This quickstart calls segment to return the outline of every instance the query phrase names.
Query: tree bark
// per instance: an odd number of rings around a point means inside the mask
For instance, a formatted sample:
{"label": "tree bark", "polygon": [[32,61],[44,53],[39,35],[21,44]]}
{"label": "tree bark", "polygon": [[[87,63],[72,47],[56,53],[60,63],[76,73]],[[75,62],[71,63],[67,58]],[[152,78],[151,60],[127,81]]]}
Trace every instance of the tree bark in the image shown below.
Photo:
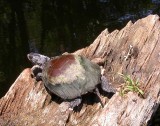
{"label": "tree bark", "polygon": [[[105,105],[103,109],[93,93],[83,96],[83,103],[74,110],[69,109],[65,102],[56,96],[50,96],[46,90],[42,82],[37,82],[30,76],[31,72],[30,68],[25,69],[19,76],[10,88],[6,95],[0,99],[0,125],[8,125],[31,126],[65,126],[63,125],[72,126],[76,125],[79,126],[136,126],[147,125],[152,116],[158,108],[160,101],[159,92],[160,94],[160,23],[158,15],[149,15],[148,17],[141,19],[134,23],[129,22],[122,30],[116,30],[111,33],[108,33],[107,29],[103,31],[91,45],[85,48],[78,50],[73,54],[82,55],[95,62],[99,61],[99,59],[103,59],[104,64],[106,71],[105,75],[113,85],[117,88],[117,92],[112,97],[106,94],[101,91],[101,97]],[[145,93],[144,98],[140,97],[137,93],[129,92],[123,97],[119,94],[120,85],[124,82],[118,73],[129,75],[134,79],[139,79],[139,81],[141,88]],[[134,47],[129,50],[130,45]]]}

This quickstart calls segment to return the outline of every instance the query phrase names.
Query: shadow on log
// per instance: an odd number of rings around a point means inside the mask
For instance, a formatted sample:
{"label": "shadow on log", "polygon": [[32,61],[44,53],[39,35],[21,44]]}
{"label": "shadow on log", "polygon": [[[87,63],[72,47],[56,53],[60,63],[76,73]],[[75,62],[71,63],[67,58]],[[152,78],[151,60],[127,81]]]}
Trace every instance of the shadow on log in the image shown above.
{"label": "shadow on log", "polygon": [[[34,82],[36,81],[30,77],[31,71],[28,67],[22,72],[6,94],[5,96],[0,99],[0,125],[4,125],[35,126],[65,126],[63,125],[74,126],[76,125],[81,126],[127,126],[125,125],[134,126],[147,125],[148,122],[157,109],[159,105],[160,101],[160,95],[159,97],[160,89],[160,21],[158,15],[151,15],[143,19],[139,20],[133,24],[130,22],[120,31],[116,30],[111,33],[108,33],[107,29],[102,32],[92,44],[88,47],[82,49],[75,52],[75,54],[82,55],[87,57],[94,62],[100,59],[106,59],[101,62],[105,62],[106,75],[112,84],[118,89],[119,85],[123,83],[118,73],[129,75],[135,79],[139,79],[141,87],[145,94],[145,98],[139,97],[136,93],[132,92],[127,93],[124,97],[120,96],[119,91],[109,99],[105,96],[101,96],[103,101],[105,104],[104,108],[102,108],[99,102],[90,102],[96,97],[92,95],[86,96],[88,98],[83,98],[83,102],[81,106],[74,111],[69,109],[64,102],[60,100],[55,96],[51,97],[47,92],[45,88],[41,82]],[[131,50],[129,49],[130,45],[134,47]]]}

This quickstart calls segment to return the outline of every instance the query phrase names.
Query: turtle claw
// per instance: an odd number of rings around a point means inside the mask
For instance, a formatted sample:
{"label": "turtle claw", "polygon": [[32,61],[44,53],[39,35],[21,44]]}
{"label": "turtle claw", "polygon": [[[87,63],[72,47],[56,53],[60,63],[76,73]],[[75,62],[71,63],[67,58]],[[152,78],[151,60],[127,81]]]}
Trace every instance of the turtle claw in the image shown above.
{"label": "turtle claw", "polygon": [[83,98],[79,97],[70,102],[70,108],[73,108],[77,106],[81,103],[82,99]]}

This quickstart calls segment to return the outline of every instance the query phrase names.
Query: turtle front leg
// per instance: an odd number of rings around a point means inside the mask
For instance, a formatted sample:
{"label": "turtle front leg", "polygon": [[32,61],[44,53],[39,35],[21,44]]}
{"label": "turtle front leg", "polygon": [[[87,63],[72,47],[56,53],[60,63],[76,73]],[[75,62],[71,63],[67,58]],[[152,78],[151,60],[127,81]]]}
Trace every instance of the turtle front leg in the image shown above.
{"label": "turtle front leg", "polygon": [[82,100],[82,99],[83,98],[80,97],[76,98],[72,101],[70,103],[70,108],[72,108],[72,109],[77,106],[79,106]]}
{"label": "turtle front leg", "polygon": [[31,70],[32,71],[31,76],[37,80],[35,81],[38,81],[42,80],[42,68],[38,65],[36,65],[32,67]]}
{"label": "turtle front leg", "polygon": [[37,82],[42,80],[42,73],[38,73],[35,78]]}
{"label": "turtle front leg", "polygon": [[105,69],[101,67],[101,76],[102,74],[101,79],[101,88],[105,91],[111,93],[109,92],[116,93],[116,89],[111,85],[109,84],[108,80],[104,75]]}

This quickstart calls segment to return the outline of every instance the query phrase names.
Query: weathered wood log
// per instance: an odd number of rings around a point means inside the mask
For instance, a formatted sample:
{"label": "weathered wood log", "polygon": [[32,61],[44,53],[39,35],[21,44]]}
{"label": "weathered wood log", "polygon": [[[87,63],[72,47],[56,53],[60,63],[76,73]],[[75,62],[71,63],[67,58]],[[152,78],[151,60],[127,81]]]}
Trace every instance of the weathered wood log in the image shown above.
{"label": "weathered wood log", "polygon": [[[107,29],[103,31],[91,45],[83,49],[76,51],[75,54],[82,55],[87,57],[95,62],[100,59],[104,59],[105,63],[106,75],[112,84],[116,87],[124,82],[121,78],[118,73],[126,74],[131,76],[131,78],[138,79],[140,80],[141,87],[145,94],[145,98],[139,97],[137,93],[131,92],[127,93],[124,97],[120,96],[119,91],[109,99],[107,98],[105,94],[101,96],[105,105],[103,109],[100,104],[94,95],[90,94],[83,97],[83,103],[78,107],[74,110],[70,110],[63,101],[56,96],[50,96],[46,90],[42,82],[36,82],[30,75],[32,71],[28,68],[22,72],[6,94],[5,96],[0,99],[0,125],[38,126],[61,126],[66,125],[71,126],[75,125],[82,126],[124,126],[128,125],[131,126],[135,126],[146,125],[158,107],[160,102],[160,32],[160,23],[158,15],[151,15],[134,23],[129,22],[126,27],[121,30],[116,30],[111,33],[108,33]],[[134,47],[130,50],[128,49],[131,44]]]}

